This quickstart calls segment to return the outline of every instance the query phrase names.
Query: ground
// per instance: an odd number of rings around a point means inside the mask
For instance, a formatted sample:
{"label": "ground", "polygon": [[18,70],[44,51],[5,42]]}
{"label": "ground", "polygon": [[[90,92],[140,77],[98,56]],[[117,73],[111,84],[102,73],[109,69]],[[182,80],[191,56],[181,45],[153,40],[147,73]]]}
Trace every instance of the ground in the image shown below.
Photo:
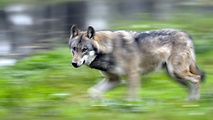
{"label": "ground", "polygon": [[[205,120],[212,119],[213,109],[213,80],[213,59],[212,55],[213,35],[212,37],[213,27],[213,19],[201,18],[190,23],[185,23],[180,19],[172,21],[161,21],[157,23],[152,21],[146,22],[132,22],[124,21],[110,27],[115,30],[117,29],[134,30],[138,31],[145,30],[158,29],[167,27],[180,28],[185,30],[193,36],[196,48],[197,64],[207,74],[206,81],[201,86],[201,99],[197,101],[186,101],[187,91],[183,87],[167,76],[165,70],[160,71],[149,75],[141,76],[142,83],[141,94],[141,101],[135,102],[130,102],[124,101],[125,92],[127,88],[125,82],[121,85],[114,89],[104,95],[105,99],[101,101],[90,99],[87,94],[87,89],[99,81],[102,77],[97,70],[91,69],[84,66],[77,69],[72,67],[70,63],[71,59],[71,55],[67,45],[61,45],[54,50],[32,55],[20,61],[14,66],[0,68],[0,113],[1,119],[8,120],[26,120],[24,119],[39,120],[47,119],[58,120],[65,119],[80,120],[84,119],[91,120],[98,119],[107,120],[112,117],[115,120],[121,120],[144,119],[150,120],[154,119],[163,120],[184,120],[182,119]],[[124,24],[130,24],[127,26]]]}

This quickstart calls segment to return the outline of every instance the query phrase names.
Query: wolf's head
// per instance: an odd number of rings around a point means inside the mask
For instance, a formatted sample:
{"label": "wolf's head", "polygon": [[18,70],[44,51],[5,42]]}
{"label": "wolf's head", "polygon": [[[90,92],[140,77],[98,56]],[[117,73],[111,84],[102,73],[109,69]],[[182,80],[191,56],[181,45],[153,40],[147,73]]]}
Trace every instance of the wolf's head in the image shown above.
{"label": "wolf's head", "polygon": [[69,47],[71,52],[73,56],[72,62],[71,62],[74,67],[79,67],[84,64],[90,65],[91,62],[95,59],[98,47],[98,45],[96,41],[94,40],[95,32],[94,28],[90,26],[88,28],[86,32],[85,31],[83,32],[80,31],[77,26],[73,25],[71,28],[71,33],[69,43]]}

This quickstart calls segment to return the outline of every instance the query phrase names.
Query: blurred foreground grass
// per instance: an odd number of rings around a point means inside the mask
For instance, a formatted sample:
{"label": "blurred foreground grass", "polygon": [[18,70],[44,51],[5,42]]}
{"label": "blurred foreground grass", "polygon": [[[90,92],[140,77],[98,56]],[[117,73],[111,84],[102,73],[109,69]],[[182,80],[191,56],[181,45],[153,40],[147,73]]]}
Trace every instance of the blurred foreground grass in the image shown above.
{"label": "blurred foreground grass", "polygon": [[135,23],[126,21],[112,26],[113,29],[137,30],[139,31],[151,29],[156,29],[170,27],[183,29],[189,32],[193,37],[195,42],[197,59],[198,66],[206,72],[207,77],[206,82],[201,85],[201,99],[198,101],[188,102],[184,100],[187,96],[187,92],[183,87],[167,76],[164,70],[151,74],[143,76],[141,95],[142,101],[138,102],[129,102],[123,101],[126,90],[126,85],[123,84],[116,88],[105,94],[106,99],[102,101],[96,101],[89,99],[86,93],[87,89],[99,81],[102,77],[97,70],[90,69],[84,66],[78,69],[73,68],[70,64],[71,56],[67,46],[60,47],[54,50],[34,55],[20,61],[14,66],[0,68],[0,118],[3,120],[22,120],[26,119],[37,120],[49,119],[56,120],[68,119],[75,120],[80,120],[84,119],[89,120],[99,119],[106,120],[110,119],[119,120],[145,119],[148,120],[152,119],[165,120],[181,120],[185,119],[202,120],[212,119],[213,109],[213,80],[213,62],[212,52],[213,40],[213,23],[213,19],[200,18],[200,19],[187,23],[180,19],[175,20],[171,22],[167,21],[161,21],[157,23],[152,21]]}

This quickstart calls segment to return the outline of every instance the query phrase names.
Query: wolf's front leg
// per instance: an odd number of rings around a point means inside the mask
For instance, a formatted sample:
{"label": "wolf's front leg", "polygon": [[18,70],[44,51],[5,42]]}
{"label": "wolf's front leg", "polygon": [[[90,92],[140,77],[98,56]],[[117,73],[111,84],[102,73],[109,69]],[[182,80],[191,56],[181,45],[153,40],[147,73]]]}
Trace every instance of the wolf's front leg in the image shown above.
{"label": "wolf's front leg", "polygon": [[121,81],[119,77],[119,76],[113,74],[103,73],[102,71],[102,75],[103,74],[105,78],[101,81],[92,87],[88,89],[88,92],[91,98],[101,99],[102,98],[102,94],[107,91],[115,87],[121,83]]}
{"label": "wolf's front leg", "polygon": [[127,100],[130,101],[136,101],[140,100],[139,94],[140,92],[140,73],[137,71],[133,71],[135,72],[129,72],[127,75],[127,85],[128,83],[127,87],[128,85]]}

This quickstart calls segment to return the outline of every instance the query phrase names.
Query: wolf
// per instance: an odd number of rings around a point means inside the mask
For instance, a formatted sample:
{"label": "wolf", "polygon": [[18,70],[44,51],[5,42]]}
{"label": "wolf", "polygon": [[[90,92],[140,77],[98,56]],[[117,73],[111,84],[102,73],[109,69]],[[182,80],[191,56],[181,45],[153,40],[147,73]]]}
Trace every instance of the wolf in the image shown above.
{"label": "wolf", "polygon": [[200,84],[204,77],[204,73],[199,70],[196,63],[194,48],[192,37],[183,30],[167,28],[167,29],[154,30],[141,32],[127,31],[123,30],[111,31],[97,31],[91,26],[87,27],[87,31],[81,31],[75,24],[71,28],[69,42],[69,47],[73,57],[71,63],[75,68],[77,68],[83,65],[99,70],[104,77],[104,79],[92,87],[88,89],[88,92],[92,98],[102,98],[102,94],[107,91],[115,87],[121,83],[121,76],[125,76],[127,83],[128,88],[127,93],[127,100],[138,100],[141,86],[140,85],[140,75],[147,74],[163,68],[167,68],[168,74],[178,82],[187,88],[189,92],[188,99],[191,100],[198,100],[200,97]]}

